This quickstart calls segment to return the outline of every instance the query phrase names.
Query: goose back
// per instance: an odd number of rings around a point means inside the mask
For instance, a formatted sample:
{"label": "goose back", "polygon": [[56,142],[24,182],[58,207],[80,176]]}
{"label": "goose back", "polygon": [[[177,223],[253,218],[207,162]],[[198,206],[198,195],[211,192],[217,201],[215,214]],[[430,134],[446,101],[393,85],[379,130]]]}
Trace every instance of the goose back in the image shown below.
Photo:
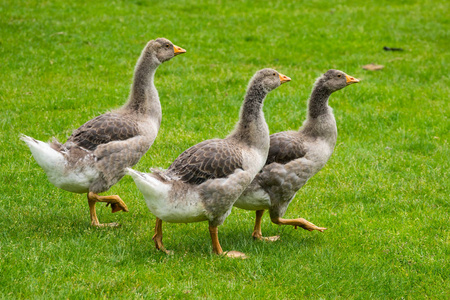
{"label": "goose back", "polygon": [[242,150],[237,143],[233,143],[232,140],[213,139],[202,142],[184,151],[170,166],[167,173],[172,176],[178,176],[183,182],[195,184],[200,184],[210,179],[224,178],[234,173],[236,169],[243,169],[243,161]]}
{"label": "goose back", "polygon": [[99,145],[108,143],[114,141],[120,141],[127,140],[139,134],[138,130],[139,128],[136,120],[114,113],[108,113],[96,117],[93,119],[87,122],[76,130],[73,133],[68,139],[65,145],[69,145],[73,144],[88,150],[95,150]]}

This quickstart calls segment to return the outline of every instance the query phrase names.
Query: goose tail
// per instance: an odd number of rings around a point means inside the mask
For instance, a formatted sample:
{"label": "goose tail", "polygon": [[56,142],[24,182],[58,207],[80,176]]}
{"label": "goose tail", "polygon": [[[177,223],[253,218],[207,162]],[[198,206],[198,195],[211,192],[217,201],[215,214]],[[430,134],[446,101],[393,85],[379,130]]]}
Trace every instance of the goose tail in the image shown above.
{"label": "goose tail", "polygon": [[64,157],[62,153],[52,148],[50,144],[40,141],[28,136],[22,134],[18,137],[26,143],[30,150],[33,156],[36,161],[47,173],[58,169],[64,168],[65,161]]}
{"label": "goose tail", "polygon": [[162,198],[166,198],[167,194],[170,189],[171,185],[167,183],[159,176],[155,176],[152,174],[145,173],[134,170],[130,168],[126,169],[127,174],[132,177],[138,189],[139,189],[146,199]]}

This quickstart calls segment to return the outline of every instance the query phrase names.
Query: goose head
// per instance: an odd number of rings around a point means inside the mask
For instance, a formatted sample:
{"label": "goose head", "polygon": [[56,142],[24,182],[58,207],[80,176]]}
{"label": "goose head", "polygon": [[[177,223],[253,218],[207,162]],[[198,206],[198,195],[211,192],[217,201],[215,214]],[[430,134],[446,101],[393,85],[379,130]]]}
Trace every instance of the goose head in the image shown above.
{"label": "goose head", "polygon": [[259,71],[254,75],[252,81],[251,79],[250,85],[252,85],[256,83],[260,83],[261,86],[264,90],[267,93],[278,87],[282,84],[291,80],[291,78],[287,77],[287,76],[280,73],[273,69],[267,68]]}
{"label": "goose head", "polygon": [[182,54],[186,52],[186,50],[180,47],[175,45],[170,41],[168,39],[162,38],[158,38],[158,39],[150,41],[148,44],[147,49],[149,49],[153,54],[156,59],[161,63],[165,62],[177,55]]}
{"label": "goose head", "polygon": [[358,81],[360,80],[355,78],[351,76],[350,76],[343,72],[338,70],[330,69],[325,73],[319,81],[320,84],[331,92],[334,92],[339,90],[351,84],[360,82]]}

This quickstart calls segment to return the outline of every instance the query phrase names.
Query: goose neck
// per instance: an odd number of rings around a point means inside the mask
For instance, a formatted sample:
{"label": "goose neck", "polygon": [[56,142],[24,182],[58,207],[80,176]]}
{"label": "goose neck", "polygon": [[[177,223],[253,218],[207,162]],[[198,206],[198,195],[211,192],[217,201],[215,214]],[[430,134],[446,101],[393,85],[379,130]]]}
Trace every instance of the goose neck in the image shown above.
{"label": "goose neck", "polygon": [[152,114],[161,115],[161,109],[158,92],[154,84],[154,76],[159,64],[155,58],[149,54],[144,52],[139,59],[135,69],[133,82],[128,102],[125,107],[134,113],[143,114]]}
{"label": "goose neck", "polygon": [[240,119],[236,126],[236,127],[231,136],[250,145],[255,145],[259,147],[259,144],[263,143],[268,142],[269,131],[264,116],[262,109],[264,100],[268,93],[263,88],[260,83],[250,85],[247,91],[244,102],[241,108],[240,115]]}
{"label": "goose neck", "polygon": [[332,92],[328,89],[322,86],[319,82],[313,89],[308,105],[308,117],[314,119],[324,114],[330,113],[331,110],[328,105],[328,100]]}
{"label": "goose neck", "polygon": [[308,105],[308,116],[302,127],[300,128],[300,132],[304,135],[308,136],[325,138],[329,143],[329,144],[334,146],[337,136],[337,131],[336,122],[334,117],[332,108],[328,104],[328,100],[332,92],[318,83],[313,89]]}
{"label": "goose neck", "polygon": [[254,84],[249,87],[245,97],[244,102],[242,106],[240,114],[240,118],[243,123],[250,123],[258,120],[262,115],[262,110],[263,102],[267,94],[267,93],[260,84]]}

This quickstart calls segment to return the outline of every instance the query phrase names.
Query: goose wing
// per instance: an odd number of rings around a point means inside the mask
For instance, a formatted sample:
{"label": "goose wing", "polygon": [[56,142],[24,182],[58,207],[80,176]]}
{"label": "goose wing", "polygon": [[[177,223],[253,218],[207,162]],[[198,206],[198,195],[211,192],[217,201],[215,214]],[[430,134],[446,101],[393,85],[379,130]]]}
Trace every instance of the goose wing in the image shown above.
{"label": "goose wing", "polygon": [[304,145],[304,139],[300,136],[298,132],[288,132],[283,132],[277,133],[270,135],[270,147],[266,165],[276,162],[281,164],[285,164],[291,161],[306,156],[306,149]]}
{"label": "goose wing", "polygon": [[235,172],[235,170],[243,167],[243,158],[240,148],[226,140],[216,139],[205,141],[193,146],[182,153],[171,165],[168,170],[169,173],[178,176],[184,182],[196,184],[200,184],[209,179],[224,178]]}
{"label": "goose wing", "polygon": [[79,146],[89,150],[95,150],[99,145],[108,143],[114,141],[126,140],[139,134],[137,122],[133,121],[118,114],[108,113],[99,116],[89,121],[77,129],[73,133],[69,138],[67,142],[72,142]]}

